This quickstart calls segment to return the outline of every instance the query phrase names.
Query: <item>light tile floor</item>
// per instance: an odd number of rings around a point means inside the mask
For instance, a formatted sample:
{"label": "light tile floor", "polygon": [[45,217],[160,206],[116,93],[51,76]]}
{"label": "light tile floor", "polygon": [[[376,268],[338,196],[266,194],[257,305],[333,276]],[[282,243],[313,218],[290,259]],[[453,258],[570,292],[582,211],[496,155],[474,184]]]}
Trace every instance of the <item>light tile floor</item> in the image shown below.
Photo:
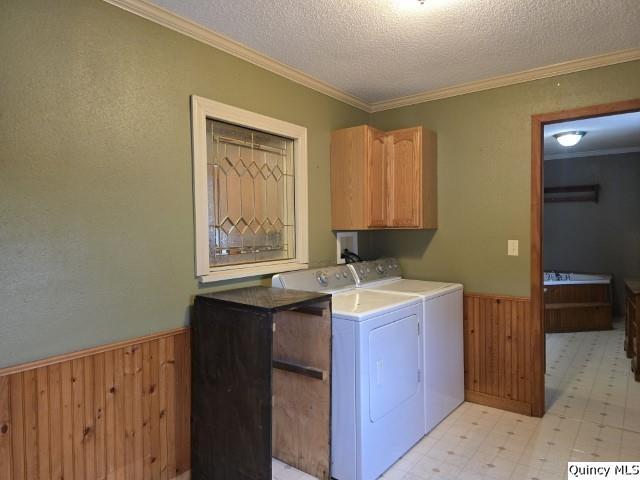
{"label": "light tile floor", "polygon": [[298,470],[274,458],[272,461],[272,480],[317,480],[316,478]]}
{"label": "light tile floor", "polygon": [[469,403],[464,403],[383,475],[382,479],[396,480],[465,479],[559,480],[567,478],[566,471],[567,461],[640,461],[640,383],[634,381],[623,348],[624,331],[622,322],[617,321],[613,331],[547,334],[547,365],[546,388],[547,413],[542,420]]}
{"label": "light tile floor", "polygon": [[[613,331],[547,334],[547,364],[546,389],[547,413],[542,420],[465,402],[386,472],[381,478],[385,480],[420,480],[443,479],[478,480],[555,480],[566,479],[567,461],[640,461],[640,383],[634,381],[623,348],[623,324],[617,321]],[[309,480],[313,478],[275,460],[272,478],[280,480]]]}

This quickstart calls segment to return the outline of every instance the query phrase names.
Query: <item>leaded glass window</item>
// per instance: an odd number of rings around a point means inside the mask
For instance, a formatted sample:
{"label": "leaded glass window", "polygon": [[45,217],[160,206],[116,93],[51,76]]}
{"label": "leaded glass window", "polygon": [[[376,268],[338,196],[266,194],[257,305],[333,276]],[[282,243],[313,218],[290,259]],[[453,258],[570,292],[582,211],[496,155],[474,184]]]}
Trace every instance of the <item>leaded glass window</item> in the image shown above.
{"label": "leaded glass window", "polygon": [[209,238],[209,267],[292,259],[296,257],[294,143],[292,139],[208,118],[206,122],[207,142],[207,171]]}

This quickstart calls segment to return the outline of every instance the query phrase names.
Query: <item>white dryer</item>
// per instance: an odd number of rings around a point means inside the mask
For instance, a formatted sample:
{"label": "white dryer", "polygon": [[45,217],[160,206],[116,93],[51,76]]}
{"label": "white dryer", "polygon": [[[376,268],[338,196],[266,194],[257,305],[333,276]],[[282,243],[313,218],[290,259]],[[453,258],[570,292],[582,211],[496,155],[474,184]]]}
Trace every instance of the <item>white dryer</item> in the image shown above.
{"label": "white dryer", "polygon": [[423,362],[425,397],[424,433],[430,431],[464,401],[463,306],[463,288],[461,284],[404,279],[397,260],[393,258],[386,258],[373,261],[363,262],[349,265],[355,277],[359,288],[388,293],[390,292],[420,297],[423,305],[424,328],[423,337]]}
{"label": "white dryer", "polygon": [[424,436],[424,390],[421,368],[423,361],[421,332],[423,311],[421,298],[414,296],[356,289],[355,281],[346,265],[321,269],[281,274],[273,277],[272,286],[333,293],[332,304],[332,459],[332,477],[341,480],[375,480]]}

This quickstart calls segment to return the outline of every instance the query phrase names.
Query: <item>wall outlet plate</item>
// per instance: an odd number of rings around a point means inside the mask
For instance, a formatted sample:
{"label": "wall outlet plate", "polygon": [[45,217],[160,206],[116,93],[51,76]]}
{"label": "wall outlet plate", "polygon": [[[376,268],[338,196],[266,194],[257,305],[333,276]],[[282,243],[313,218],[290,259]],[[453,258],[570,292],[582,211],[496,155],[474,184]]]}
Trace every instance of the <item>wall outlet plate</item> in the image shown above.
{"label": "wall outlet plate", "polygon": [[345,248],[352,252],[358,254],[358,245],[357,232],[353,231],[347,232],[336,232],[337,250],[337,264],[344,264],[346,260],[340,257]]}
{"label": "wall outlet plate", "polygon": [[519,241],[517,240],[508,240],[508,249],[507,254],[510,256],[517,256],[519,255],[518,251],[518,247]]}

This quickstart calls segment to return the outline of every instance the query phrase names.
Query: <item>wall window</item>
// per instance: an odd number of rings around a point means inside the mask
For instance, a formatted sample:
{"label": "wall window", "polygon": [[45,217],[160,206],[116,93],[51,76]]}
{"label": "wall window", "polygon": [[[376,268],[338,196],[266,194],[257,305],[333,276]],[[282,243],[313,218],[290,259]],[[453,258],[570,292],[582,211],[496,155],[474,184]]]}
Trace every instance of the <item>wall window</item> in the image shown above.
{"label": "wall window", "polygon": [[198,97],[192,96],[196,249],[196,275],[204,282],[274,273],[308,267],[307,248],[307,185],[306,128]]}

